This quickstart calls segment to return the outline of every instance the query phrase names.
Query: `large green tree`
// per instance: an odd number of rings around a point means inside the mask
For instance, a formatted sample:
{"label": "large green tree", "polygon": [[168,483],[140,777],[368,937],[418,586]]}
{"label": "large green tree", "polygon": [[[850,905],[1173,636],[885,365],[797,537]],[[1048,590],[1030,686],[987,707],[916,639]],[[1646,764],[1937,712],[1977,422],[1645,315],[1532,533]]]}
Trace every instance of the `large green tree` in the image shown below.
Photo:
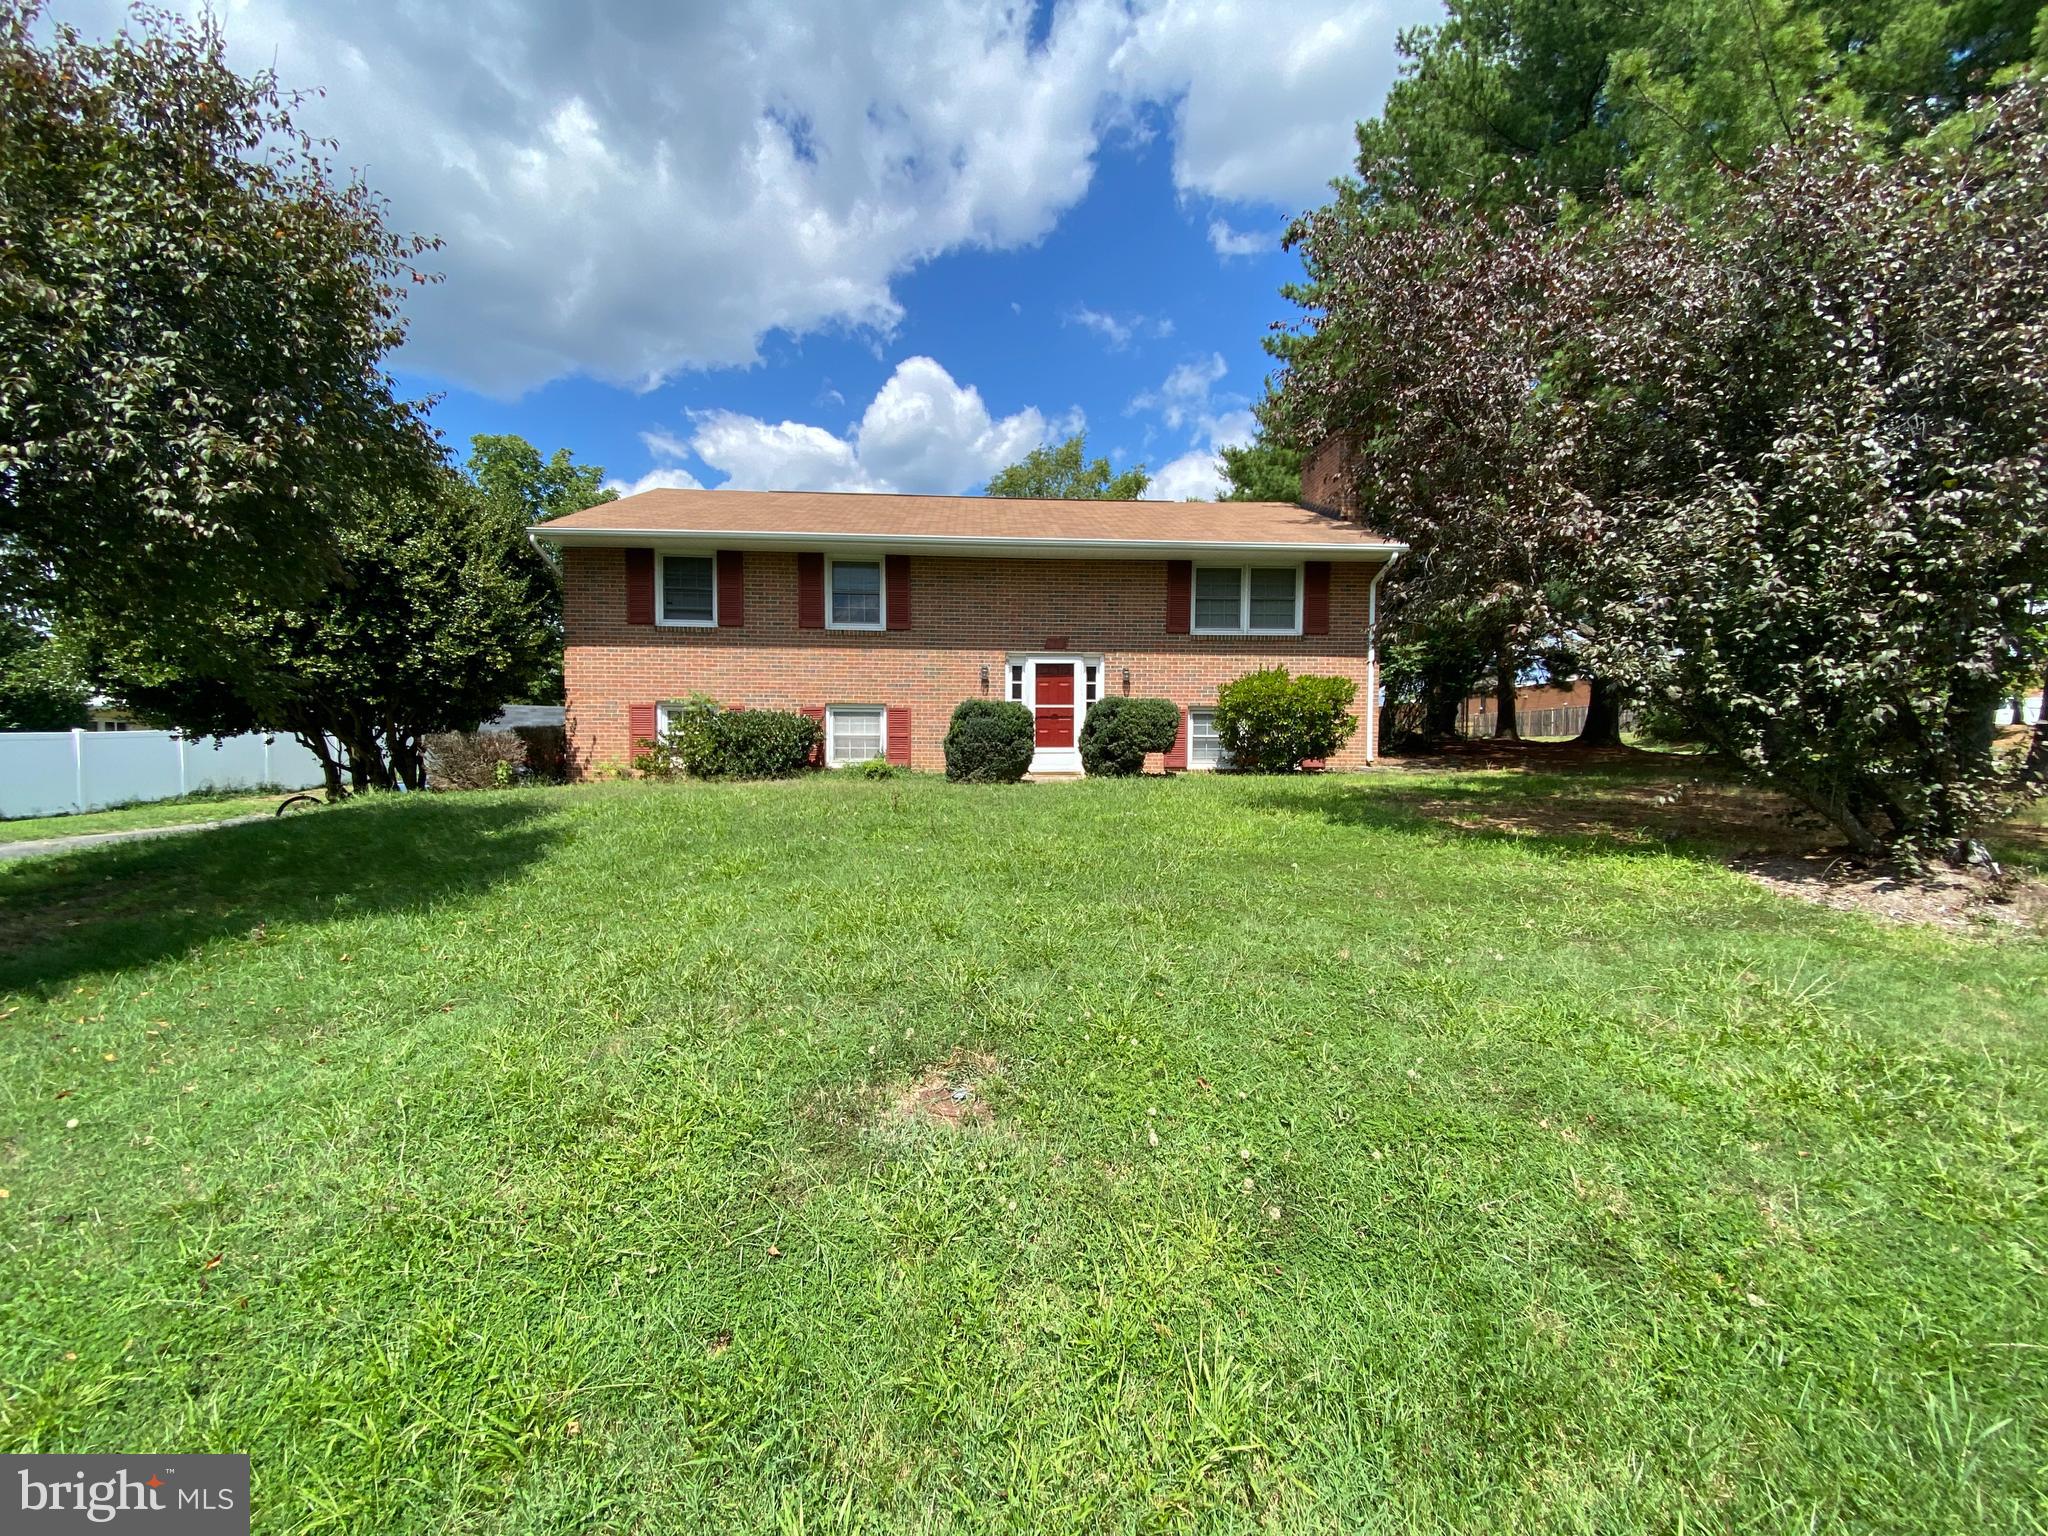
{"label": "large green tree", "polygon": [[[1435,463],[1491,464],[1501,489],[1538,495],[1550,442],[1530,425],[1518,368],[1532,343],[1516,331],[1527,307],[1504,306],[1499,274],[1468,260],[1507,219],[1567,226],[1610,217],[1609,191],[1704,221],[1741,186],[1741,176],[1768,147],[1844,133],[1879,155],[1952,117],[1968,98],[2037,50],[2039,0],[1908,0],[1903,4],[1822,7],[1807,0],[1451,0],[1443,23],[1404,35],[1405,68],[1378,116],[1360,125],[1356,174],[1293,231],[1305,278],[1287,291],[1310,321],[1271,343],[1291,371],[1383,380],[1388,369],[1412,363],[1446,394],[1489,394],[1491,408],[1422,422],[1397,419],[1387,396],[1356,388],[1344,424],[1325,415],[1326,393],[1285,387],[1262,419],[1251,461],[1310,446],[1328,429],[1363,432],[1356,464],[1376,475],[1424,450]],[[1418,655],[1446,643],[1453,663],[1464,649],[1453,614],[1461,607],[1502,645],[1495,669],[1505,730],[1517,675],[1541,657],[1567,669],[1583,665],[1591,615],[1567,503],[1529,504],[1516,537],[1503,539],[1503,505],[1475,483],[1467,502],[1380,501],[1381,525],[1446,555],[1407,562],[1388,585],[1388,610]],[[1440,324],[1484,323],[1486,338],[1415,334],[1386,290],[1397,287]],[[1616,740],[1619,694],[1597,674],[1587,740]],[[1437,367],[1424,350],[1445,347],[1479,369],[1468,381]],[[1400,272],[1384,289],[1357,260],[1397,256]],[[1448,290],[1463,282],[1492,292],[1476,307]]]}
{"label": "large green tree", "polygon": [[227,65],[217,24],[140,9],[110,42],[87,42],[67,24],[43,22],[40,0],[0,0],[0,600],[46,612],[98,608],[190,626],[239,591],[289,598],[317,589],[337,560],[337,509],[422,482],[436,460],[417,407],[400,399],[383,363],[402,337],[401,296],[430,277],[416,263],[433,243],[387,229],[381,200],[360,181],[342,177],[293,120],[297,102],[267,73],[245,78]]}
{"label": "large green tree", "polygon": [[1220,449],[1224,477],[1229,486],[1225,500],[1294,502],[1300,499],[1303,451],[1283,430],[1275,430],[1274,424],[1284,403],[1270,389],[1253,408],[1258,430],[1251,442]]}
{"label": "large green tree", "polygon": [[87,723],[90,691],[72,648],[33,622],[0,609],[0,731],[46,731],[79,728]]}
{"label": "large green tree", "polygon": [[1737,186],[1712,222],[1635,209],[1564,241],[1570,273],[1551,307],[1560,344],[1547,383],[1557,438],[1576,457],[1596,536],[1587,565],[1602,606],[1593,642],[1602,669],[1628,679],[1716,747],[1836,823],[1858,850],[1961,855],[2014,788],[2015,766],[1993,754],[1995,707],[2034,683],[2048,653],[2048,92],[2026,84],[1944,133],[1875,163],[1849,129],[1814,118]]}
{"label": "large green tree", "polygon": [[1415,540],[1414,574],[1388,597],[1395,614],[1433,624],[1465,603],[1488,625],[1507,617],[1531,637],[1575,632],[1595,676],[1620,680],[1756,776],[1830,819],[1860,853],[1968,856],[1974,830],[2028,785],[1990,746],[1994,704],[2032,684],[2048,655],[2048,118],[2040,89],[2022,84],[1949,130],[1879,155],[1855,127],[1810,109],[1797,134],[1732,183],[1711,221],[1666,204],[1618,201],[1599,219],[1563,222],[1516,210],[1486,218],[1427,203],[1409,225],[1313,219],[1307,232],[1331,281],[1326,345],[1299,358],[1290,385],[1334,429],[1354,438],[1366,513]]}
{"label": "large green tree", "polygon": [[998,472],[986,486],[986,495],[1019,498],[1121,500],[1139,498],[1151,480],[1142,464],[1116,475],[1108,458],[1086,459],[1085,434],[1077,433],[1055,446],[1045,446],[1032,450],[1025,459]]}
{"label": "large green tree", "polygon": [[605,487],[603,466],[576,463],[572,452],[563,447],[544,460],[536,446],[517,434],[480,434],[473,437],[466,472],[487,502],[509,522],[539,523],[617,499],[617,492]]}
{"label": "large green tree", "polygon": [[[472,451],[465,472],[485,506],[508,526],[528,526],[618,499],[616,491],[605,487],[603,466],[576,463],[570,449],[558,449],[545,459],[527,439],[514,434],[481,434],[472,438]],[[552,548],[542,548],[549,577],[544,617],[550,638],[544,663],[523,692],[522,702],[559,703],[564,699],[563,660],[564,636],[561,612],[559,557]]]}
{"label": "large green tree", "polygon": [[529,689],[559,647],[548,618],[554,601],[551,568],[529,539],[524,514],[511,516],[450,469],[425,491],[375,500],[338,519],[339,563],[327,587],[312,599],[285,605],[247,594],[216,615],[217,641],[198,656],[164,648],[151,633],[99,623],[92,633],[97,670],[110,694],[147,720],[196,734],[227,734],[256,728],[290,733],[316,753],[327,767],[329,790],[425,786],[421,741],[435,732],[472,729]]}

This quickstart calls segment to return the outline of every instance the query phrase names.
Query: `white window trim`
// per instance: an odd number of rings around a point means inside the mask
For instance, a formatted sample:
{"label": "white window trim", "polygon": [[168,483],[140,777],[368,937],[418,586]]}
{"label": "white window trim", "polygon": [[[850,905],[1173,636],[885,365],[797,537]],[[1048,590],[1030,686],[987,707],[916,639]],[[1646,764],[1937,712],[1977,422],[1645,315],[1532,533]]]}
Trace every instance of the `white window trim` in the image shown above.
{"label": "white window trim", "polygon": [[[828,557],[825,563],[824,588],[825,627],[829,629],[855,631],[880,631],[886,629],[888,616],[887,571],[887,557],[877,556],[870,559],[849,558],[843,561]],[[841,623],[834,620],[834,571],[840,563],[851,565],[875,565],[878,575],[878,591],[880,618],[876,623]]]}
{"label": "white window trim", "polygon": [[[1187,770],[1200,772],[1217,771],[1222,767],[1221,763],[1197,762],[1194,749],[1194,715],[1204,713],[1209,714],[1213,719],[1218,707],[1212,705],[1191,706],[1186,709],[1186,728],[1188,736],[1188,751]],[[1219,735],[1218,742],[1219,753],[1226,757],[1228,753],[1223,751]]]}
{"label": "white window trim", "polygon": [[[849,760],[841,759],[836,750],[835,719],[841,710],[875,714],[878,719],[878,739],[880,750],[876,757],[885,762],[888,758],[888,708],[882,705],[845,704],[827,706],[825,713],[825,765],[829,768],[848,766]],[[874,760],[864,758],[852,761],[864,762]]]}
{"label": "white window trim", "polygon": [[[715,551],[677,550],[658,552],[655,576],[655,620],[658,627],[701,628],[716,627],[718,622],[718,595],[719,579],[717,555]],[[670,619],[665,616],[665,563],[672,555],[677,558],[692,559],[709,559],[712,570],[712,612],[710,619]]]}
{"label": "white window trim", "polygon": [[[1198,635],[1222,635],[1282,638],[1302,636],[1304,593],[1304,566],[1297,564],[1291,567],[1294,574],[1294,616],[1292,626],[1282,629],[1254,629],[1249,626],[1251,595],[1250,573],[1254,569],[1276,569],[1289,568],[1277,563],[1230,565],[1195,561],[1191,571],[1189,604],[1190,633]],[[1235,628],[1204,627],[1198,621],[1199,606],[1197,598],[1200,571],[1236,569],[1239,574],[1239,622]]]}

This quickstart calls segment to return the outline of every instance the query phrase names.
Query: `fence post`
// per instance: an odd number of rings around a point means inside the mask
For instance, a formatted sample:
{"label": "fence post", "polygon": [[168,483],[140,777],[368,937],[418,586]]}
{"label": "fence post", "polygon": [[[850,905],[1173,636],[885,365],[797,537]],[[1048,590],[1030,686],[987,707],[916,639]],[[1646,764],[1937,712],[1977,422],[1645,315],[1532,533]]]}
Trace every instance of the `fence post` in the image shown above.
{"label": "fence post", "polygon": [[187,741],[181,733],[174,732],[171,738],[176,749],[178,774],[178,793],[181,797],[188,792],[187,786],[188,782],[186,758]]}
{"label": "fence post", "polygon": [[73,812],[82,812],[85,808],[84,730],[74,728],[70,731],[74,760],[74,783]]}

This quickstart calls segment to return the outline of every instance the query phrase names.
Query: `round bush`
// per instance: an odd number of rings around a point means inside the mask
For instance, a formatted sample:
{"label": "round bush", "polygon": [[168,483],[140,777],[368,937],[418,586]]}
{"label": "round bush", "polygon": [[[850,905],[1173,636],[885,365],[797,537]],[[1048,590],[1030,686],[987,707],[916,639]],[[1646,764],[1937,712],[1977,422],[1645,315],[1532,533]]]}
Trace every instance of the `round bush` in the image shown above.
{"label": "round bush", "polygon": [[1291,677],[1284,666],[1252,672],[1225,685],[1218,693],[1216,732],[1234,767],[1253,772],[1296,772],[1305,761],[1327,759],[1343,747],[1358,724],[1351,710],[1357,687],[1349,678],[1307,674]]}
{"label": "round bush", "polygon": [[1035,751],[1035,723],[1031,710],[1019,703],[975,698],[963,702],[955,708],[944,744],[948,778],[957,782],[993,783],[1021,781]]}
{"label": "round bush", "polygon": [[1089,708],[1078,742],[1084,770],[1090,775],[1127,776],[1141,772],[1146,754],[1170,751],[1178,735],[1181,717],[1178,705],[1164,698],[1108,696]]}
{"label": "round bush", "polygon": [[822,744],[822,729],[816,720],[803,714],[776,710],[725,709],[706,696],[695,695],[680,710],[672,712],[663,738],[635,758],[635,767],[650,777],[665,778],[681,773],[704,779],[761,779],[793,776],[814,765]]}

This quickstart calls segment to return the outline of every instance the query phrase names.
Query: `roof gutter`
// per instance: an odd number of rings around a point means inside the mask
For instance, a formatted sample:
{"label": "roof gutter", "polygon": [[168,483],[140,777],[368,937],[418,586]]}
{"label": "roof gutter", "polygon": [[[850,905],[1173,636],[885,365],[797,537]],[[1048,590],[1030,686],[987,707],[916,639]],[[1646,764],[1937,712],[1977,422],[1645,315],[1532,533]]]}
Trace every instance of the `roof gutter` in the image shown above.
{"label": "roof gutter", "polygon": [[544,523],[529,527],[530,539],[563,547],[611,547],[659,545],[768,550],[872,550],[922,551],[956,556],[1106,558],[1199,557],[1224,553],[1293,558],[1310,557],[1389,561],[1407,548],[1404,543],[1351,541],[1337,542],[1135,539],[1070,539],[968,535],[832,533],[809,531],[596,528]]}
{"label": "roof gutter", "polygon": [[1375,696],[1367,700],[1369,715],[1368,762],[1377,761],[1379,756],[1378,730],[1381,713],[1378,693],[1380,684],[1377,654],[1377,593],[1381,582],[1397,562],[1406,546],[1399,546],[1390,553],[1385,562],[1374,575],[1368,587],[1368,627],[1367,674],[1374,687]]}

